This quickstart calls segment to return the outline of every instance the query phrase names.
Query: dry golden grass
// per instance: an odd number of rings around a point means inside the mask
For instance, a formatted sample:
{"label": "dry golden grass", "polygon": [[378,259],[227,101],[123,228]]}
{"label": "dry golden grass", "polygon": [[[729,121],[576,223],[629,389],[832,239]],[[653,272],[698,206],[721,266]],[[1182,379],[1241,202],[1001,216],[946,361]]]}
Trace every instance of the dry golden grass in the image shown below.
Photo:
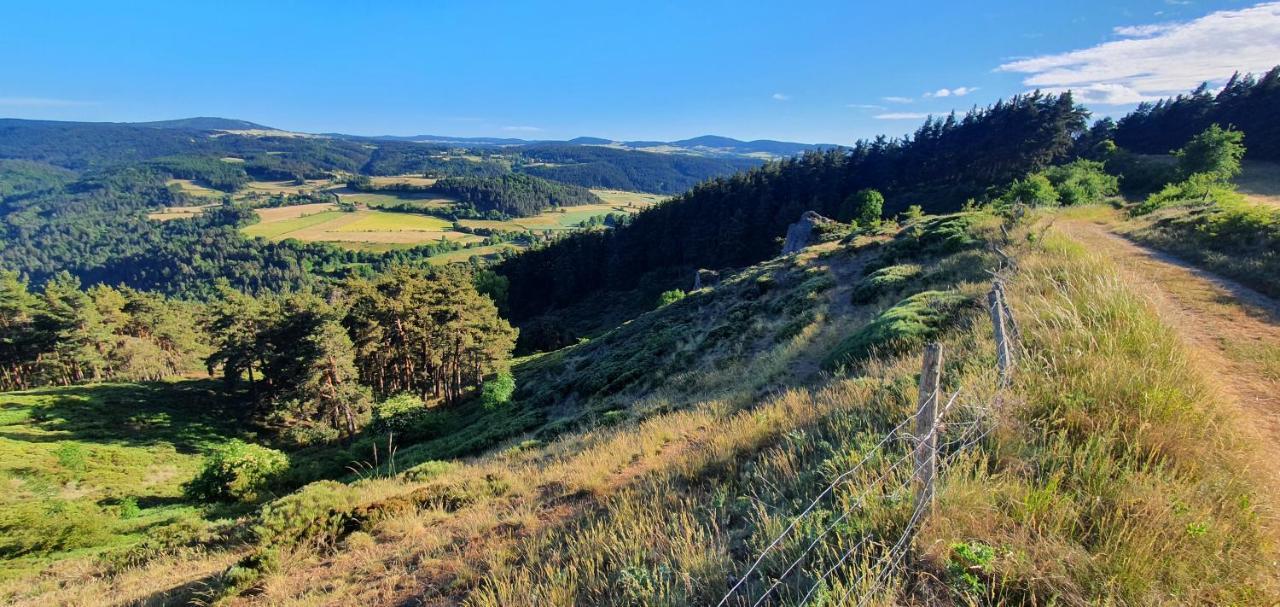
{"label": "dry golden grass", "polygon": [[371,183],[376,186],[383,186],[403,184],[414,186],[428,187],[434,185],[438,179],[436,178],[428,178],[421,175],[414,175],[385,176],[378,176],[370,177]]}

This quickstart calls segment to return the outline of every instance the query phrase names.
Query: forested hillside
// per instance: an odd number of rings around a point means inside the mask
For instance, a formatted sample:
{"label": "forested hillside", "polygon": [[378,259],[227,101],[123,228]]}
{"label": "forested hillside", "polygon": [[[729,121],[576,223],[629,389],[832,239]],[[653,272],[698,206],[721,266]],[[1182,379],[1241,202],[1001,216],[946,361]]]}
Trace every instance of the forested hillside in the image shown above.
{"label": "forested hillside", "polygon": [[542,144],[519,148],[522,156],[537,163],[525,166],[521,170],[532,175],[587,187],[671,194],[681,193],[706,180],[759,166],[763,161],[743,158],[706,158],[676,154],[638,152],[595,146],[575,146],[559,144]]}
{"label": "forested hillside", "polygon": [[1066,158],[1086,126],[1086,112],[1069,94],[1047,95],[1037,93],[1017,97],[968,114],[928,120],[911,137],[857,142],[852,148],[816,152],[703,184],[671,201],[639,214],[627,227],[603,233],[579,234],[505,262],[499,271],[510,280],[511,311],[516,319],[524,319],[602,291],[631,289],[652,272],[662,274],[666,281],[675,269],[718,268],[748,265],[777,253],[779,235],[807,209],[841,220],[853,219],[852,199],[857,192],[872,187],[885,195],[884,212],[892,215],[918,203],[930,212],[957,210],[969,199],[984,200],[994,195],[993,187]]}

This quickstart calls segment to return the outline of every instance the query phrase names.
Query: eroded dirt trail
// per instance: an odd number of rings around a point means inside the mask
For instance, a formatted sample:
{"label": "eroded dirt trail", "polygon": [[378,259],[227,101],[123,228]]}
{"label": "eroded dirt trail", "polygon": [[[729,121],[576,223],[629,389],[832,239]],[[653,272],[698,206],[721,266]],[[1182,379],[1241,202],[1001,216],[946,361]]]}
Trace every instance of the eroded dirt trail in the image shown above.
{"label": "eroded dirt trail", "polygon": [[1255,433],[1261,445],[1263,459],[1253,472],[1280,490],[1280,469],[1275,464],[1280,458],[1280,303],[1235,282],[1194,267],[1178,259],[1144,247],[1110,231],[1107,225],[1081,220],[1059,221],[1055,227],[1092,250],[1116,261],[1124,273],[1142,289],[1196,351],[1199,364],[1220,383],[1224,392],[1234,403],[1249,432]]}

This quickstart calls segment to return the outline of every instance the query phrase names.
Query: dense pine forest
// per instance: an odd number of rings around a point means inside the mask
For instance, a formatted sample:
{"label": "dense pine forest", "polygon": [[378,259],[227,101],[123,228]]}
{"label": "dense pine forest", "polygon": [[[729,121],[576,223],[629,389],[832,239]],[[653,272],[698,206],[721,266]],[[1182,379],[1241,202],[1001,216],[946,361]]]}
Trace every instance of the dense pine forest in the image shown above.
{"label": "dense pine forest", "polygon": [[852,148],[815,152],[703,184],[663,205],[638,215],[627,227],[614,231],[577,235],[505,262],[499,271],[510,280],[510,306],[515,319],[525,319],[601,291],[631,289],[653,273],[660,273],[660,281],[683,280],[697,268],[717,269],[747,265],[777,254],[779,235],[807,209],[842,221],[854,218],[850,199],[862,189],[876,189],[885,196],[884,212],[894,215],[917,203],[930,212],[957,210],[970,200],[988,200],[996,194],[995,186],[1070,157],[1079,136],[1086,132],[1086,111],[1069,94],[1047,95],[1037,93],[1018,97],[960,116],[927,120],[911,137],[857,142]]}
{"label": "dense pine forest", "polygon": [[1280,126],[1275,118],[1280,112],[1280,66],[1260,76],[1236,73],[1215,95],[1205,84],[1187,94],[1154,102],[1144,102],[1133,112],[1123,117],[1116,125],[1114,137],[1116,145],[1134,152],[1152,154],[1164,154],[1180,147],[1194,135],[1214,124],[1244,132],[1249,138],[1249,158],[1275,161],[1280,160]]}

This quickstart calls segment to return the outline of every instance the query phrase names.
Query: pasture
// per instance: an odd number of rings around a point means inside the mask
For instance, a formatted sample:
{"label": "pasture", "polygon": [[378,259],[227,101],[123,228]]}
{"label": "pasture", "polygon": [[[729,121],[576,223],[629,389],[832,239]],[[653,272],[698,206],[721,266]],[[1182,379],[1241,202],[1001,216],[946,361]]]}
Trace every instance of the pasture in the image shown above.
{"label": "pasture", "polygon": [[0,502],[0,580],[19,575],[68,556],[95,554],[106,549],[130,545],[164,527],[197,529],[207,524],[200,506],[184,501],[180,485],[195,475],[207,448],[243,434],[242,409],[207,380],[171,383],[104,384],[0,393]]}

